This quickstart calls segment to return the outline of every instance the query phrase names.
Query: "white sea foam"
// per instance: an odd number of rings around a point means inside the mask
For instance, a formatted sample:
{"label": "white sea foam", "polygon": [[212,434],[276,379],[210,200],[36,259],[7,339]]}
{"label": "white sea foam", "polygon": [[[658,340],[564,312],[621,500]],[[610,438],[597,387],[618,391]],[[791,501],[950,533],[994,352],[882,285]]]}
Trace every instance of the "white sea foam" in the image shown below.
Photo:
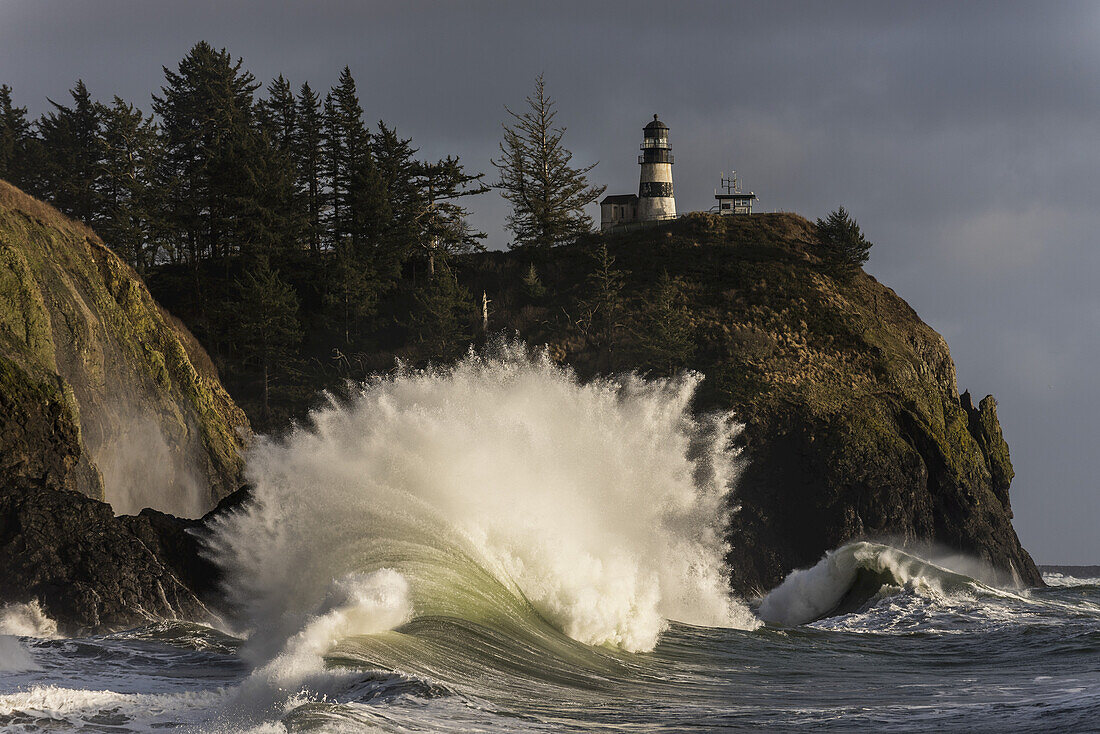
{"label": "white sea foam", "polygon": [[175,724],[197,718],[226,697],[224,689],[194,692],[165,694],[123,693],[107,690],[93,690],[75,689],[51,685],[39,685],[24,691],[0,696],[0,716],[5,718],[15,716],[27,722],[31,731],[87,729],[89,720],[105,713],[114,719],[138,724],[140,730],[158,730],[156,724],[166,720]]}
{"label": "white sea foam", "polygon": [[18,637],[52,638],[57,636],[57,624],[45,614],[36,600],[29,603],[13,603],[0,607],[0,672],[14,672],[36,670],[40,667],[35,661],[31,653]]}
{"label": "white sea foam", "polygon": [[[490,617],[501,612],[503,589],[517,607],[527,604],[575,640],[633,651],[653,649],[669,618],[698,625],[752,628],[760,624],[743,604],[729,599],[722,536],[737,459],[729,441],[738,427],[728,414],[697,421],[688,408],[700,376],[650,382],[633,376],[584,384],[545,357],[529,359],[521,345],[508,345],[495,356],[470,356],[448,369],[409,371],[367,382],[347,403],[317,411],[311,428],[299,430],[283,441],[260,441],[248,456],[249,480],[255,488],[255,503],[219,523],[211,551],[227,568],[227,589],[256,631],[246,652],[259,664],[315,663],[340,637],[374,633],[415,613]],[[341,604],[325,609],[333,578],[367,583],[370,612],[364,616]],[[409,585],[405,603],[398,603],[398,578]]]}
{"label": "white sea foam", "polygon": [[1082,577],[1077,577],[1058,572],[1049,572],[1043,574],[1043,581],[1050,586],[1066,587],[1085,586],[1100,586],[1100,578]]}
{"label": "white sea foam", "polygon": [[[820,618],[836,608],[856,582],[858,573],[862,571],[878,575],[896,585],[916,588],[925,593],[944,595],[946,586],[954,591],[974,582],[973,578],[893,547],[867,542],[856,542],[828,552],[814,567],[792,571],[780,585],[768,593],[761,602],[758,613],[767,622],[788,625],[804,624]],[[976,561],[955,556],[955,565],[965,565],[972,571],[980,566]]]}
{"label": "white sea foam", "polygon": [[45,614],[36,600],[29,603],[20,603],[6,604],[0,608],[0,634],[25,637],[52,638],[57,636],[57,624]]}
{"label": "white sea foam", "polygon": [[349,574],[333,582],[316,613],[301,630],[287,641],[282,651],[273,659],[254,671],[242,687],[239,699],[247,701],[254,708],[267,708],[272,702],[271,692],[297,691],[307,677],[323,669],[323,657],[337,641],[351,636],[374,634],[390,630],[409,620],[412,612],[408,597],[408,584],[401,575],[388,568],[368,574]]}

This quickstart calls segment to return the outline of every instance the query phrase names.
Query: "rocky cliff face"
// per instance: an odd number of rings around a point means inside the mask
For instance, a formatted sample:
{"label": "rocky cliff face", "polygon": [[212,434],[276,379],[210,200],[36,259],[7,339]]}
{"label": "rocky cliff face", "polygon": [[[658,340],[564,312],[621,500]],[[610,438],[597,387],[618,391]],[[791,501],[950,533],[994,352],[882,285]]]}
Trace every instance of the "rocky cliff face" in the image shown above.
{"label": "rocky cliff face", "polygon": [[87,229],[0,180],[0,485],[28,484],[40,488],[68,490],[109,501],[117,512],[135,512],[146,506],[195,518],[238,487],[242,465],[240,450],[249,430],[247,420],[221,387],[205,354],[181,325],[160,309],[136,274]]}
{"label": "rocky cliff face", "polygon": [[[669,314],[688,323],[692,345],[682,363],[707,375],[698,398],[698,409],[732,408],[746,425],[743,438],[747,462],[736,497],[741,509],[732,515],[729,559],[735,587],[745,594],[774,587],[790,570],[814,564],[825,551],[861,537],[910,546],[931,544],[977,556],[999,570],[1006,579],[1041,585],[1039,572],[1012,529],[1008,490],[1013,472],[992,396],[975,407],[968,393],[958,394],[955,370],[946,342],[891,290],[862,272],[849,282],[839,282],[820,271],[814,225],[795,214],[772,214],[747,217],[691,216],[665,227],[599,238],[534,261],[545,293],[536,297],[521,285],[533,257],[520,253],[489,253],[470,262],[467,277],[495,301],[492,329],[516,330],[532,344],[547,343],[553,355],[585,374],[636,369],[663,372],[642,331],[651,328],[660,277],[668,272],[683,295],[683,312]],[[625,281],[611,343],[592,329],[593,283],[584,276],[595,268],[590,253],[601,242],[607,245]]]}

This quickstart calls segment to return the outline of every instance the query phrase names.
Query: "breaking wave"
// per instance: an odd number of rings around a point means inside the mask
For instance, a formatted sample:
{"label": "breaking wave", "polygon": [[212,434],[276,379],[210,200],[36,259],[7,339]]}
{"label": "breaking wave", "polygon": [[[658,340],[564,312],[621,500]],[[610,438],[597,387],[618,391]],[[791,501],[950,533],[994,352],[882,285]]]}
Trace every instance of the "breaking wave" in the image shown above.
{"label": "breaking wave", "polygon": [[872,542],[854,542],[828,552],[814,567],[792,571],[779,586],[769,592],[760,603],[757,614],[766,622],[785,625],[798,625],[859,610],[879,596],[906,591],[925,597],[943,598],[976,593],[997,596],[1012,593],[996,587],[1002,576],[977,560],[956,555],[928,560],[908,551]]}
{"label": "breaking wave", "polygon": [[259,441],[247,461],[254,502],[217,524],[209,552],[226,569],[226,589],[251,635],[243,653],[256,667],[254,684],[286,690],[321,667],[323,655],[336,654],[396,670],[425,665],[438,675],[439,661],[426,660],[425,641],[481,640],[486,650],[464,650],[458,657],[489,654],[486,646],[515,645],[535,670],[546,667],[546,655],[577,656],[577,645],[634,652],[652,650],[671,620],[697,625],[753,629],[760,624],[744,604],[729,597],[723,538],[738,457],[730,442],[740,428],[729,414],[693,418],[689,406],[700,377],[693,374],[670,380],[647,380],[634,376],[582,382],[544,356],[529,357],[521,344],[507,344],[486,355],[471,354],[452,367],[399,372],[365,382],[346,403],[332,403],[286,439]]}

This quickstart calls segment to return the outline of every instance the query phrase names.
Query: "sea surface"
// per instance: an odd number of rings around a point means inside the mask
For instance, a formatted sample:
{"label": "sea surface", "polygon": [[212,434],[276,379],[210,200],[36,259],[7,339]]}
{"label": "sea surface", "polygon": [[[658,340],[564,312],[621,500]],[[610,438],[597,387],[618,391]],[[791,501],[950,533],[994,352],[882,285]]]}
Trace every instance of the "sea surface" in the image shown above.
{"label": "sea surface", "polygon": [[[944,595],[918,580],[884,591],[859,610],[797,626],[765,626],[752,631],[671,624],[652,652],[629,653],[556,639],[542,647],[475,623],[443,618],[419,619],[395,631],[344,640],[326,659],[324,669],[280,693],[249,690],[254,670],[238,655],[243,641],[205,626],[170,621],[112,635],[72,639],[18,636],[28,669],[0,672],[0,729],[7,731],[159,731],[170,727],[213,732],[273,731],[576,732],[611,731],[1096,731],[1100,724],[1100,580],[1047,574],[1048,588],[1006,592],[985,588],[978,582]],[[12,637],[0,653],[11,668]]]}
{"label": "sea surface", "polygon": [[570,372],[513,346],[439,370],[403,371],[368,381],[353,396],[316,411],[311,424],[279,440],[260,440],[247,457],[254,501],[218,522],[205,538],[207,551],[224,569],[226,610],[204,623],[151,619],[144,627],[98,636],[66,637],[36,603],[0,607],[0,731],[399,732],[966,731],[1095,731],[1100,729],[1100,582],[1093,569],[1051,568],[1044,588],[1021,588],[972,559],[864,542],[845,545],[756,598],[729,595],[722,519],[736,509],[738,424],[734,415],[694,416],[689,408],[700,375],[656,382],[632,376],[581,384]]}

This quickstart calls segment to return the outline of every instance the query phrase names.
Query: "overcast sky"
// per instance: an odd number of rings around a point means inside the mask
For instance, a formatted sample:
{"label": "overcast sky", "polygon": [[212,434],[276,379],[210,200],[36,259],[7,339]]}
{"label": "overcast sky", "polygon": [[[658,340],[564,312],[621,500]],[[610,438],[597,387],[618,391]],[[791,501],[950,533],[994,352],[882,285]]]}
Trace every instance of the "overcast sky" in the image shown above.
{"label": "overcast sky", "polygon": [[[474,170],[491,171],[505,105],[519,108],[536,75],[543,72],[576,163],[600,162],[592,176],[612,193],[636,192],[641,127],[657,112],[670,127],[678,210],[708,209],[721,171],[735,168],[766,210],[790,210],[815,219],[843,203],[875,244],[867,269],[903,297],[950,342],[962,389],[995,394],[1016,470],[1012,491],[1016,527],[1025,545],[1040,563],[1100,563],[1100,454],[1096,445],[1100,392],[1095,376],[1100,350],[1100,247],[1100,3],[870,2],[448,2],[200,2],[0,0],[0,82],[13,86],[17,103],[41,113],[47,96],[61,101],[79,76],[102,101],[118,94],[146,109],[164,74],[200,39],[228,49],[264,82],[279,74],[326,90],[346,63],[352,68],[368,120],[383,119],[414,140],[424,157],[457,154]],[[505,246],[504,203],[495,192],[476,200],[474,223],[489,233],[490,247]]]}

